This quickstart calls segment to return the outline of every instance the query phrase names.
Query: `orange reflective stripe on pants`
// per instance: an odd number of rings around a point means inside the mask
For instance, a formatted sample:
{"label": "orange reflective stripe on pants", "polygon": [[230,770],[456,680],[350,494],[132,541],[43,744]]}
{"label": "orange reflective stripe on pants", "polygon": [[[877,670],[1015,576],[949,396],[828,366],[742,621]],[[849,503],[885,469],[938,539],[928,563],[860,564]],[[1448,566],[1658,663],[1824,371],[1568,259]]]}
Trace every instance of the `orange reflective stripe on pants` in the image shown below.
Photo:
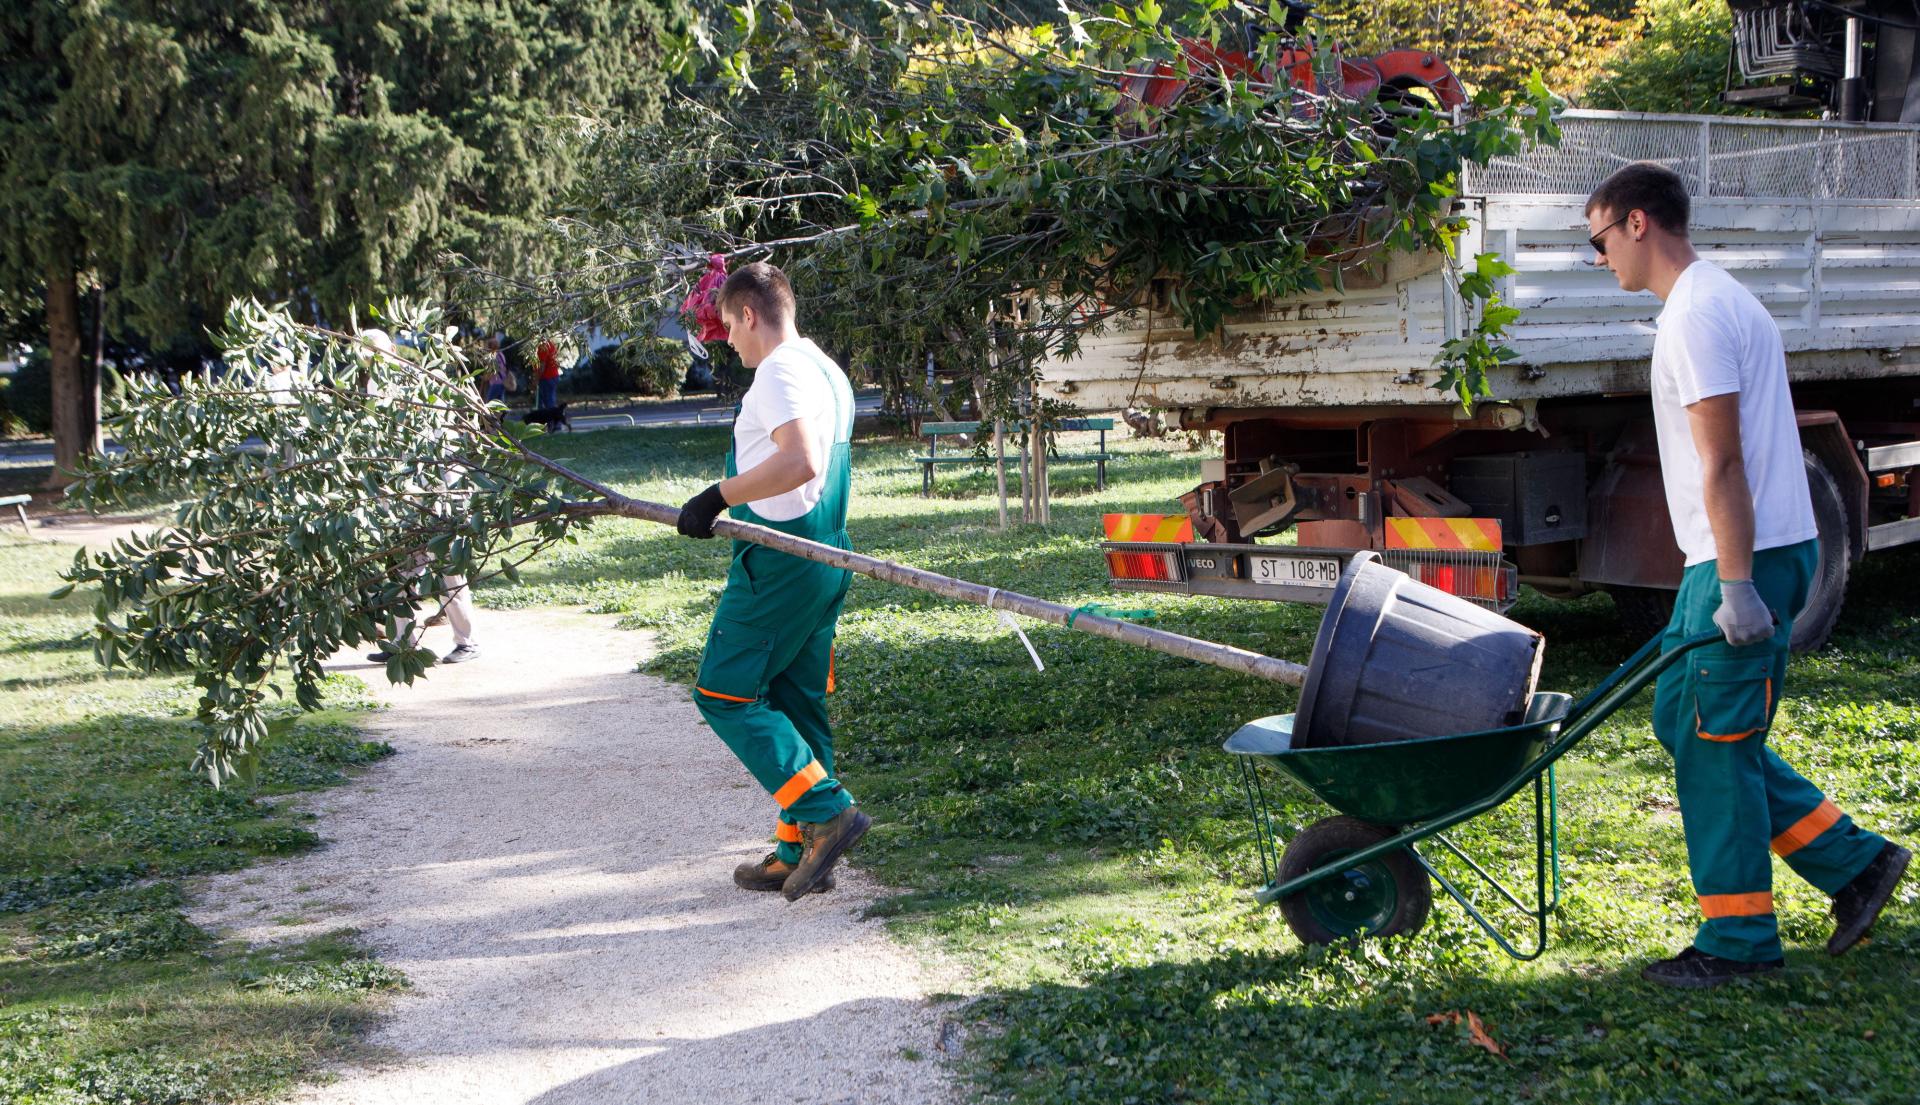
{"label": "orange reflective stripe on pants", "polygon": [[741,703],[751,703],[757,699],[724,694],[696,686],[696,691],[705,696],[726,701]]}
{"label": "orange reflective stripe on pants", "polygon": [[1823,800],[1817,807],[1774,838],[1771,843],[1772,850],[1783,858],[1790,855],[1809,844],[1839,821],[1843,814],[1830,800]]}
{"label": "orange reflective stripe on pants", "polygon": [[1709,919],[1740,916],[1758,916],[1774,913],[1772,891],[1746,893],[1702,895],[1698,899],[1703,915]]}
{"label": "orange reflective stripe on pants", "polygon": [[786,843],[799,843],[803,840],[799,825],[783,821],[776,821],[776,827],[775,836],[778,841]]}
{"label": "orange reflective stripe on pants", "polygon": [[826,778],[825,770],[817,760],[809,763],[793,776],[774,793],[774,800],[783,809],[788,808],[815,785]]}

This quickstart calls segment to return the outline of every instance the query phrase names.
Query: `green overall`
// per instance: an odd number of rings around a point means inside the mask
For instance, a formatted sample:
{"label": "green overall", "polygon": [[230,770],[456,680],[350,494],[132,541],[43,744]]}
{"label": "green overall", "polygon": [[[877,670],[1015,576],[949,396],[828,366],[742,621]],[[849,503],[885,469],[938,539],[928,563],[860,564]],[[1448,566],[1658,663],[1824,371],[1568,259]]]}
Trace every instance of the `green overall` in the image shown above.
{"label": "green overall", "polygon": [[[1672,755],[1692,879],[1704,919],[1693,944],[1711,955],[1747,962],[1771,961],[1782,956],[1773,906],[1769,845],[1799,877],[1832,895],[1874,860],[1885,841],[1858,826],[1764,744],[1786,675],[1793,612],[1804,606],[1817,560],[1817,541],[1755,552],[1752,579],[1762,599],[1781,619],[1775,635],[1765,642],[1737,648],[1723,643],[1705,646],[1663,673],[1657,684],[1654,711],[1655,734]],[[1712,618],[1721,600],[1716,564],[1712,560],[1686,568],[1664,647],[1715,629]]]}
{"label": "green overall", "polygon": [[[709,724],[780,806],[776,833],[779,857],[791,865],[801,854],[797,822],[825,822],[854,802],[834,775],[833,741],[825,699],[833,684],[832,648],[838,617],[852,578],[849,572],[742,541],[734,541],[728,578],[714,615],[696,684],[695,703]],[[850,442],[853,412],[832,375],[822,368],[825,383],[835,397],[835,434],[821,497],[809,512],[788,522],[765,519],[744,503],[730,508],[730,517],[840,548],[851,548],[845,526],[850,489]],[[726,476],[737,475],[735,452],[728,450]]]}

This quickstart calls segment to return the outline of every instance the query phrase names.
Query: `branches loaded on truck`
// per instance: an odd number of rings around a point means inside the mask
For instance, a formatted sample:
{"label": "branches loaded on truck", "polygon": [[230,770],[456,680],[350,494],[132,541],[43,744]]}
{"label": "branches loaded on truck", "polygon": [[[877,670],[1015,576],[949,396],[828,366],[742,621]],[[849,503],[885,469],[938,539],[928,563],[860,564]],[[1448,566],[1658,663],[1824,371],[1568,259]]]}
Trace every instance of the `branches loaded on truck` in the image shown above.
{"label": "branches loaded on truck", "polygon": [[[1079,357],[1044,366],[1041,393],[1089,409],[1151,407],[1176,411],[1182,428],[1224,432],[1224,457],[1206,462],[1181,516],[1110,516],[1105,550],[1116,587],[1323,603],[1354,552],[1369,548],[1418,579],[1500,610],[1510,606],[1523,582],[1557,598],[1606,589],[1642,630],[1664,622],[1683,567],[1664,504],[1647,392],[1658,300],[1622,292],[1586,244],[1584,199],[1612,170],[1647,159],[1679,171],[1694,198],[1693,239],[1702,256],[1737,276],[1766,304],[1782,329],[1823,550],[1817,581],[1795,628],[1795,647],[1816,647],[1832,632],[1853,562],[1920,536],[1920,126],[1570,111],[1561,119],[1562,140],[1467,173],[1456,211],[1467,220],[1457,257],[1497,252],[1516,270],[1495,281],[1500,300],[1522,310],[1506,341],[1516,355],[1489,377],[1494,399],[1466,409],[1433,385],[1441,344],[1469,333],[1475,323],[1454,261],[1438,254],[1396,256],[1369,280],[1264,304],[1203,340],[1149,302],[1081,343]],[[1257,543],[1291,529],[1296,546]]]}

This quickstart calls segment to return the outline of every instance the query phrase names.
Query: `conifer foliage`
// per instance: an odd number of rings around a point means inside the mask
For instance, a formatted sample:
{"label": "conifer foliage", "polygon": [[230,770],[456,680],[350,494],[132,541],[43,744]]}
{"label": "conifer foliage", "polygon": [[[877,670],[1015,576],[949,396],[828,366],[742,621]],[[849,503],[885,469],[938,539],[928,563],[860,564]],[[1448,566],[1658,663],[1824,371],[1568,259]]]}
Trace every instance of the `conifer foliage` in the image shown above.
{"label": "conifer foliage", "polygon": [[218,325],[231,301],[252,296],[290,302],[309,320],[332,319],[393,294],[443,293],[446,257],[458,254],[508,272],[537,262],[539,241],[528,234],[547,201],[575,179],[581,116],[611,111],[643,123],[655,109],[686,25],[673,0],[362,0],[349,4],[298,0],[17,0],[0,12],[0,301],[43,300],[53,360],[57,487],[93,438],[97,386],[82,363],[79,300],[88,288],[102,287],[111,327],[159,339]]}

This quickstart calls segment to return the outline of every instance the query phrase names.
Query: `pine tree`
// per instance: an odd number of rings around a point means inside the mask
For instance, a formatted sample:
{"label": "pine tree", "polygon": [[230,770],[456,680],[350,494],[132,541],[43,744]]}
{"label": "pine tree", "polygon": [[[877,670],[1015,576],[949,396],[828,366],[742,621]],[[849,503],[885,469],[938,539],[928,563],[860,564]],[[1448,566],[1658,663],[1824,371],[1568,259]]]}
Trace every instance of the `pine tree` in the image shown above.
{"label": "pine tree", "polygon": [[445,294],[449,260],[463,257],[501,272],[532,264],[543,240],[529,233],[548,197],[568,187],[583,118],[605,111],[642,119],[657,108],[686,25],[679,0],[357,0],[351,3],[251,0],[18,0],[0,13],[0,300],[41,300],[53,364],[56,487],[98,442],[98,383],[80,334],[82,289],[104,289],[109,328],[162,337],[201,330],[240,295],[287,300],[306,318],[332,319],[391,294]]}

